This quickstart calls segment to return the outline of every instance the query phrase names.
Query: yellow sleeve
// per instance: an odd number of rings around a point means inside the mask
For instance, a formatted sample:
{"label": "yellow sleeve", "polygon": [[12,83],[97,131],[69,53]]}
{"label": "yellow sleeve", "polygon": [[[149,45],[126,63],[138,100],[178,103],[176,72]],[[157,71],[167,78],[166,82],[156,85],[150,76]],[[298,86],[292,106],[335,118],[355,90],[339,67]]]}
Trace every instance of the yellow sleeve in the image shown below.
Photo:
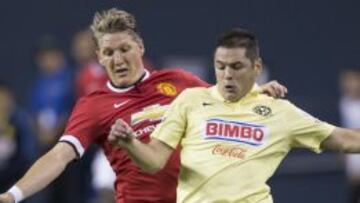
{"label": "yellow sleeve", "polygon": [[182,138],[186,130],[187,125],[186,108],[189,97],[185,90],[174,100],[166,112],[165,112],[163,120],[151,135],[152,138],[155,138],[163,142],[171,147],[175,149]]}
{"label": "yellow sleeve", "polygon": [[321,121],[302,110],[291,103],[287,101],[286,110],[286,114],[285,122],[290,135],[292,140],[292,147],[299,148],[306,148],[311,150],[319,154],[322,150],[320,146],[322,142],[330,135],[335,128],[336,127],[325,122]]}

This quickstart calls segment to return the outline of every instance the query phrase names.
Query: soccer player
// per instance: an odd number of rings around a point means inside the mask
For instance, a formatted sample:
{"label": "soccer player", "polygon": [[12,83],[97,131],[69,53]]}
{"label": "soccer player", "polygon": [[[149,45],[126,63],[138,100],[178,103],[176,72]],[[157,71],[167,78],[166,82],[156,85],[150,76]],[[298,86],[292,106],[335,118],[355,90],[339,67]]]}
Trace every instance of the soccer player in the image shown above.
{"label": "soccer player", "polygon": [[[98,47],[97,54],[99,62],[105,69],[110,80],[103,89],[97,91],[80,99],[72,113],[65,131],[58,144],[34,164],[25,175],[6,193],[0,195],[0,203],[9,203],[18,202],[44,188],[62,173],[68,164],[76,159],[80,159],[91,144],[97,144],[102,148],[117,177],[115,185],[117,203],[153,202],[162,203],[172,203],[176,201],[176,188],[179,164],[178,155],[175,152],[165,168],[157,173],[151,175],[140,170],[131,160],[126,151],[112,145],[107,139],[113,123],[120,118],[131,124],[134,130],[134,134],[138,140],[145,143],[149,141],[149,134],[156,128],[169,104],[174,100],[176,96],[186,88],[199,86],[208,87],[207,83],[189,73],[179,69],[171,69],[150,73],[144,69],[142,58],[145,49],[142,39],[136,31],[136,25],[135,18],[130,14],[121,10],[111,9],[96,14],[91,27]],[[265,88],[271,93],[283,94],[287,90],[275,82],[269,84]]]}
{"label": "soccer player", "polygon": [[254,82],[256,77],[261,71],[262,67],[258,44],[254,35],[244,30],[235,29],[221,36],[217,44],[214,57],[215,72],[217,81],[216,86],[191,88],[184,91],[174,100],[165,114],[164,120],[152,134],[152,139],[148,144],[142,143],[136,139],[127,121],[117,120],[113,126],[108,139],[115,145],[127,150],[132,159],[145,171],[154,173],[163,168],[170,155],[180,143],[181,153],[181,163],[177,194],[177,203],[194,202],[235,202],[268,203],[273,202],[267,181],[274,173],[280,163],[292,148],[306,148],[319,153],[324,149],[345,152],[360,152],[360,131],[340,128],[318,120],[295,106],[287,100],[277,99],[258,93],[258,87]]}

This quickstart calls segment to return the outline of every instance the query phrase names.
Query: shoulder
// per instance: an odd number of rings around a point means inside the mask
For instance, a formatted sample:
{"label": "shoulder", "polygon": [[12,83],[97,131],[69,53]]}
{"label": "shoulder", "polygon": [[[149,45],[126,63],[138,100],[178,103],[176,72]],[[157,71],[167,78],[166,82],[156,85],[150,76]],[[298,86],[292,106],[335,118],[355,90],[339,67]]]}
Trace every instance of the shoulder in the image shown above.
{"label": "shoulder", "polygon": [[290,117],[294,116],[301,115],[305,114],[305,112],[290,101],[286,99],[279,99],[271,98],[270,96],[269,102],[270,100],[269,104],[276,114],[283,115],[281,116],[289,117],[289,119],[293,119]]}
{"label": "shoulder", "polygon": [[78,103],[86,104],[95,103],[104,98],[104,95],[109,94],[105,89],[100,89],[92,92],[79,98],[78,97],[77,103],[80,104]]}
{"label": "shoulder", "polygon": [[191,102],[198,99],[205,97],[209,97],[210,95],[210,93],[209,88],[205,87],[191,87],[193,88],[188,88],[183,91],[178,97],[182,97],[183,98],[188,99],[189,102]]}
{"label": "shoulder", "polygon": [[289,109],[297,108],[292,102],[286,99],[274,99],[274,97],[272,102],[273,104],[282,108]]}
{"label": "shoulder", "polygon": [[259,94],[255,97],[254,98],[255,102],[266,103],[273,106],[285,107],[294,106],[289,100],[282,98],[275,98],[268,95],[264,93],[257,93]]}
{"label": "shoulder", "polygon": [[193,87],[191,88],[187,88],[184,92],[188,93],[186,94],[197,95],[202,95],[211,93],[209,91],[209,87]]}
{"label": "shoulder", "polygon": [[252,103],[251,106],[261,107],[265,107],[269,108],[274,112],[278,112],[276,113],[287,111],[295,108],[295,104],[294,106],[289,100],[279,98],[275,98],[267,95],[268,94],[261,94],[263,93],[259,94],[251,100],[248,102]]}
{"label": "shoulder", "polygon": [[195,75],[191,73],[180,68],[172,67],[169,67],[165,68],[159,71],[156,71],[152,74],[157,75],[165,75],[172,76],[176,77],[193,76]]}
{"label": "shoulder", "polygon": [[177,67],[166,67],[157,72],[161,73],[174,74],[182,73],[180,74],[192,74],[189,72],[184,70],[184,69]]}

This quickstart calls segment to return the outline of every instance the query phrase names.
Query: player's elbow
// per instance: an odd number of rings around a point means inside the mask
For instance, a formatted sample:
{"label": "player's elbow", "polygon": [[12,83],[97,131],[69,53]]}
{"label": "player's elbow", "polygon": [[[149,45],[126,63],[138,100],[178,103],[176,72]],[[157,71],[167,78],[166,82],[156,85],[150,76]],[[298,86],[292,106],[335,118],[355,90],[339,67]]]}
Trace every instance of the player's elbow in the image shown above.
{"label": "player's elbow", "polygon": [[152,140],[149,145],[152,156],[149,156],[149,160],[148,158],[146,162],[147,162],[146,167],[144,167],[144,170],[149,173],[153,174],[156,173],[161,170],[165,167],[169,158],[173,151],[174,150],[162,142],[157,140]]}
{"label": "player's elbow", "polygon": [[141,159],[138,159],[140,163],[141,168],[145,171],[152,174],[156,173],[161,170],[166,166],[167,162],[173,151],[173,149],[159,140],[153,139],[147,146],[147,150],[143,155]]}

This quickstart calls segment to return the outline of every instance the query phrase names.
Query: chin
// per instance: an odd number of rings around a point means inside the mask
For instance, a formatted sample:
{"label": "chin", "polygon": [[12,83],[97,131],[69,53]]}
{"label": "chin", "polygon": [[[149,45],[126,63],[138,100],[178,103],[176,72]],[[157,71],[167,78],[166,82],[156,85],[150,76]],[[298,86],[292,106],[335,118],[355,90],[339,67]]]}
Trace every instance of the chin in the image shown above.
{"label": "chin", "polygon": [[235,97],[233,95],[227,94],[225,97],[225,99],[229,101],[233,101]]}
{"label": "chin", "polygon": [[117,87],[119,87],[128,86],[128,82],[123,80],[119,81],[120,80],[113,80],[112,83]]}
{"label": "chin", "polygon": [[117,77],[114,79],[114,83],[118,85],[119,86],[125,86],[131,83],[131,79],[130,81],[129,77],[125,76],[123,77]]}
{"label": "chin", "polygon": [[234,94],[229,94],[226,96],[226,100],[233,102],[236,102],[240,99],[238,95]]}

